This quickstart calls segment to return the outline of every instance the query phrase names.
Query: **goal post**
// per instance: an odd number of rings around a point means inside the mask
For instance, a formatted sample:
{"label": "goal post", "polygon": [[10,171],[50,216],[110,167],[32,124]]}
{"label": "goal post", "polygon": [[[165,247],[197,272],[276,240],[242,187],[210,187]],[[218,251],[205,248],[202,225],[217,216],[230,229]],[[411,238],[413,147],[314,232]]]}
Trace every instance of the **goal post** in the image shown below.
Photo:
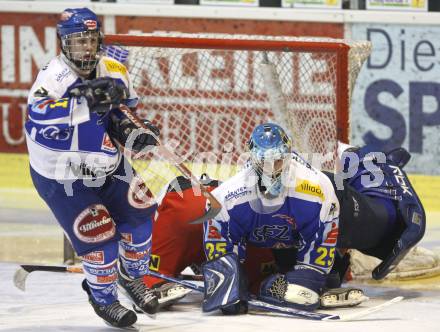
{"label": "goal post", "polygon": [[[351,41],[339,39],[244,35],[165,33],[140,35],[106,35],[104,41],[106,45],[117,45],[129,51],[127,66],[140,99],[137,114],[157,124],[161,129],[161,138],[164,143],[169,143],[197,176],[211,168],[210,176],[223,180],[237,171],[235,165],[246,159],[245,144],[255,126],[266,121],[276,122],[286,129],[293,139],[294,149],[313,164],[325,169],[332,169],[338,140],[348,144],[350,127],[350,99],[357,76],[363,63],[371,52],[371,43],[367,41]],[[172,179],[177,173],[161,174],[165,172],[164,161],[151,160],[134,162],[136,168],[141,171],[156,194],[166,182]]]}

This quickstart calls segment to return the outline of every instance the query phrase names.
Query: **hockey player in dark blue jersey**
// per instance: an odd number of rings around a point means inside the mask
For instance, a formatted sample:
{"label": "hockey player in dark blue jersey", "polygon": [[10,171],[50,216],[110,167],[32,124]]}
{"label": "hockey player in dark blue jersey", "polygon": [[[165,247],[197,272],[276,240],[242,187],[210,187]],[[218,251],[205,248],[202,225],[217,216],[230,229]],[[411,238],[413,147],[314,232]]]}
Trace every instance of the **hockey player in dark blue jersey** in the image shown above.
{"label": "hockey player in dark blue jersey", "polygon": [[[51,60],[39,73],[28,98],[28,120],[25,125],[31,175],[36,189],[55,215],[76,252],[81,257],[86,277],[83,286],[96,313],[109,324],[116,327],[130,327],[137,319],[136,314],[121,305],[117,295],[117,282],[123,291],[143,312],[154,313],[158,306],[157,296],[142,283],[142,278],[148,270],[149,254],[151,243],[151,216],[157,207],[148,188],[124,158],[119,147],[125,145],[135,127],[119,110],[118,106],[122,103],[134,110],[138,100],[126,67],[114,59],[101,55],[102,36],[100,23],[96,15],[87,8],[65,9],[56,27],[62,53]],[[129,142],[132,152],[140,151],[157,143],[151,135],[142,133]],[[157,136],[160,132],[152,123],[146,124]]]}
{"label": "hockey player in dark blue jersey", "polygon": [[[408,154],[401,148],[388,154],[368,155],[366,149],[352,149],[345,152],[342,156],[344,166],[342,172],[335,175],[318,171],[292,151],[290,139],[279,125],[268,123],[256,127],[248,143],[250,155],[249,166],[211,192],[222,203],[223,209],[214,219],[204,222],[204,247],[208,262],[204,264],[205,290],[203,309],[208,312],[219,308],[226,314],[246,313],[248,296],[245,277],[241,264],[246,258],[246,244],[272,248],[276,258],[277,252],[284,271],[270,276],[261,284],[259,298],[272,303],[307,310],[314,310],[321,304],[327,288],[339,287],[347,264],[339,257],[338,248],[354,248],[383,259],[372,275],[378,279],[382,278],[394,267],[410,248],[420,240],[424,233],[425,217],[423,209],[402,168],[408,160]],[[324,299],[329,303],[336,297],[335,305],[355,303],[349,297],[356,294],[344,293],[346,300],[340,301],[338,291],[330,290]]]}

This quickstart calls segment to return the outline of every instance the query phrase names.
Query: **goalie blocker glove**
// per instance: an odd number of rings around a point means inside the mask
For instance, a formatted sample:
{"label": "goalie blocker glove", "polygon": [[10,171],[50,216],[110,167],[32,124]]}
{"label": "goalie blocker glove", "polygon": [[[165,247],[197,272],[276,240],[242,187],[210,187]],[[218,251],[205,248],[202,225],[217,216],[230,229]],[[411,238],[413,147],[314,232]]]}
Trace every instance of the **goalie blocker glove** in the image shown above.
{"label": "goalie blocker glove", "polygon": [[239,314],[247,312],[247,284],[246,279],[237,255],[234,253],[230,253],[213,260],[205,262],[202,266],[202,270],[204,278],[204,299],[202,303],[202,308],[204,312],[208,312],[221,309],[224,314],[229,315]]}
{"label": "goalie blocker glove", "polygon": [[118,107],[128,97],[128,92],[126,87],[115,79],[108,77],[102,77],[86,81],[83,83],[76,85],[69,91],[69,95],[75,97],[84,97],[86,100],[90,111],[100,114],[104,114],[114,108]]}

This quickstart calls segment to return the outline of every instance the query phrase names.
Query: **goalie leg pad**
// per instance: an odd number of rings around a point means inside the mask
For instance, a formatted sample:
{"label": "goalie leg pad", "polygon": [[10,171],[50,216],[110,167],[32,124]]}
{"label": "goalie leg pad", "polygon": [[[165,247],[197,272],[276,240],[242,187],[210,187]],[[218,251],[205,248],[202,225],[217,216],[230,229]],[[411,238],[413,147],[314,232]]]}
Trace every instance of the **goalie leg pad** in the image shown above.
{"label": "goalie leg pad", "polygon": [[207,262],[202,265],[202,270],[204,278],[204,299],[202,305],[203,312],[209,312],[218,309],[229,307],[242,301],[247,302],[247,290],[245,277],[239,262],[238,257],[235,253],[230,253],[216,259]]}

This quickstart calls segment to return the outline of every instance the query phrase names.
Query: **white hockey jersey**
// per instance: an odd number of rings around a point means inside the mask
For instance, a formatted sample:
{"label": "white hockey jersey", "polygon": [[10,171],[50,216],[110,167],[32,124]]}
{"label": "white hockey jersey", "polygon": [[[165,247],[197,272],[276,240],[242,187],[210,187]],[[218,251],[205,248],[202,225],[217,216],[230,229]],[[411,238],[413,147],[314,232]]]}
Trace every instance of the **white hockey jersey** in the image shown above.
{"label": "white hockey jersey", "polygon": [[[28,100],[28,119],[25,125],[26,137],[31,167],[42,176],[52,179],[75,179],[92,176],[98,178],[109,174],[116,169],[121,159],[121,154],[113,144],[106,132],[108,117],[101,119],[96,113],[90,113],[85,97],[70,98],[68,92],[74,85],[82,83],[83,79],[67,65],[64,55],[61,54],[50,61],[39,73],[36,80],[31,89]],[[138,98],[134,90],[126,67],[117,60],[103,56],[98,63],[96,70],[96,77],[110,77],[118,80],[129,89],[129,97],[125,104],[130,107],[136,107]]]}
{"label": "white hockey jersey", "polygon": [[338,233],[339,215],[339,203],[331,182],[326,175],[310,166],[298,156],[294,155],[290,165],[289,174],[286,178],[283,191],[278,197],[271,199],[264,197],[257,187],[257,178],[253,169],[249,167],[244,169],[233,177],[226,181],[212,192],[222,205],[222,211],[212,220],[208,220],[204,225],[204,248],[208,259],[213,259],[238,248],[239,257],[244,260],[245,254],[245,243],[251,243],[255,246],[280,249],[292,247],[296,247],[298,251],[296,264],[308,265],[318,269],[324,273],[329,273],[333,264]]}

